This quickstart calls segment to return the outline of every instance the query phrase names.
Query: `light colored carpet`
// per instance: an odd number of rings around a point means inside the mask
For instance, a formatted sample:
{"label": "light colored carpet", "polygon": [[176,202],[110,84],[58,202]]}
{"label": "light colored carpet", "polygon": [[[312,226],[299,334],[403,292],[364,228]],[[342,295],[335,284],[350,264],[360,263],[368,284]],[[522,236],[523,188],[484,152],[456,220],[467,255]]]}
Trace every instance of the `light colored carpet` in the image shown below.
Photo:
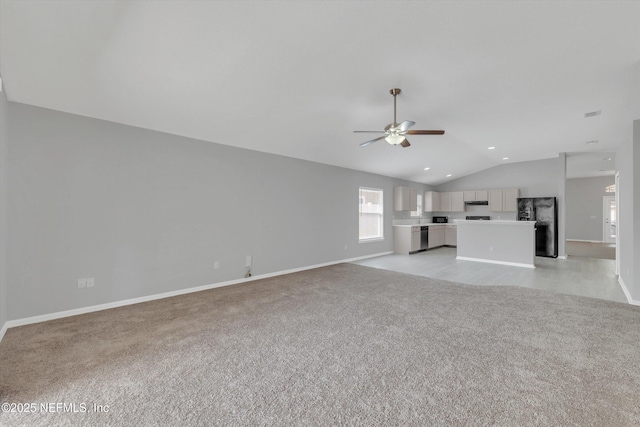
{"label": "light colored carpet", "polygon": [[566,251],[568,256],[586,257],[590,258],[609,259],[615,259],[615,251],[616,249],[615,244],[608,243],[594,242],[566,241]]}
{"label": "light colored carpet", "polygon": [[[640,308],[620,303],[514,287],[482,287],[463,285],[350,264],[339,265],[8,330],[0,346],[0,400],[4,403],[73,403],[80,412],[1,413],[1,425],[219,425],[223,426],[390,425],[640,425]],[[110,407],[107,413],[93,413],[93,403]]]}

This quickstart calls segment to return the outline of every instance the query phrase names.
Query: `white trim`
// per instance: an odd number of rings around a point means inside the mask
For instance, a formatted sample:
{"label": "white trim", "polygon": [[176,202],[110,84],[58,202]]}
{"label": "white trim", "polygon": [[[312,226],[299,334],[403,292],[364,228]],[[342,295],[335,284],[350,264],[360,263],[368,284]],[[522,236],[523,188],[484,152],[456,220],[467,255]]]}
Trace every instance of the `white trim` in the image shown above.
{"label": "white trim", "polygon": [[567,255],[561,255],[557,256],[557,259],[561,259],[565,260],[569,258],[568,257]]}
{"label": "white trim", "polygon": [[383,237],[375,237],[373,238],[369,238],[361,239],[360,238],[358,243],[361,244],[371,243],[384,241],[386,239]]}
{"label": "white trim", "polygon": [[[610,216],[610,202],[609,203],[609,209],[605,209],[605,200],[613,201],[616,205],[616,220],[617,218],[617,200],[615,194],[613,195],[603,196],[603,210],[602,227],[603,243],[617,243],[617,221],[616,224],[616,238],[612,239],[607,237],[608,231],[610,231],[610,223],[612,220],[612,218],[609,218],[609,223],[605,223],[605,218]],[[609,211],[608,213],[605,211]]]}
{"label": "white trim", "polygon": [[4,336],[9,326],[8,327],[8,322],[5,322],[5,323],[0,330],[0,343]]}
{"label": "white trim", "polygon": [[308,266],[270,273],[239,279],[173,291],[102,304],[74,309],[7,321],[1,331],[0,340],[8,328],[43,322],[83,314],[151,301],[221,287],[254,281],[303,271],[337,264],[357,261],[380,256],[392,254],[392,251],[380,253]]}
{"label": "white trim", "polygon": [[604,243],[604,241],[600,240],[591,240],[573,239],[566,239],[566,241],[584,242],[593,243]]}
{"label": "white trim", "polygon": [[629,304],[633,305],[640,306],[640,301],[638,300],[634,300],[631,295],[628,289],[621,276],[618,276],[618,281],[626,297]]}
{"label": "white trim", "polygon": [[615,250],[615,274],[619,276],[620,274],[620,225],[620,197],[619,186],[620,178],[619,171],[616,171],[614,181],[616,188],[615,196],[616,210],[616,237],[615,241],[616,245]]}
{"label": "white trim", "polygon": [[504,265],[521,267],[532,268],[536,268],[534,264],[517,263],[501,261],[492,260],[475,258],[457,256],[455,260],[462,260],[467,261],[482,262],[487,263]]}

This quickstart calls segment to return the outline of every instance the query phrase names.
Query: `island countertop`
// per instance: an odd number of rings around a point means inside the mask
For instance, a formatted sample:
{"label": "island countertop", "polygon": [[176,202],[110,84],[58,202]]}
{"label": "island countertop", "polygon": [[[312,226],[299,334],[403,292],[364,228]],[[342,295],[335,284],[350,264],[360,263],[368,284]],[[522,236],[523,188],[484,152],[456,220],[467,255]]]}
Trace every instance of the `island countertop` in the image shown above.
{"label": "island countertop", "polygon": [[535,221],[527,221],[505,220],[454,220],[454,223],[459,224],[464,224],[495,225],[514,225],[531,226],[535,226]]}

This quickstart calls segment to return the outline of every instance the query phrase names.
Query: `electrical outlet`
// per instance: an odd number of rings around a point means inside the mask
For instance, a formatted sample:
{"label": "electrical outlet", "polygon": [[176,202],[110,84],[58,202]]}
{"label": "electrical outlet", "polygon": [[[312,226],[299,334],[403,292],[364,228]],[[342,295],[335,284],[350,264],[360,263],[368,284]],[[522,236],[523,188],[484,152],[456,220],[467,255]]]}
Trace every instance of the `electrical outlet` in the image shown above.
{"label": "electrical outlet", "polygon": [[95,278],[87,278],[86,281],[86,286],[87,288],[96,286],[95,285]]}
{"label": "electrical outlet", "polygon": [[347,245],[345,245],[344,248],[345,252],[348,248]]}
{"label": "electrical outlet", "polygon": [[219,263],[220,262],[216,261],[214,263],[214,269],[219,269]]}
{"label": "electrical outlet", "polygon": [[86,288],[87,286],[87,279],[83,278],[82,279],[78,279],[78,288]]}
{"label": "electrical outlet", "polygon": [[249,255],[246,256],[246,261],[245,266],[247,267],[251,267],[252,263],[252,257]]}
{"label": "electrical outlet", "polygon": [[493,246],[490,246],[489,250],[491,251],[489,252],[493,252],[494,249]]}

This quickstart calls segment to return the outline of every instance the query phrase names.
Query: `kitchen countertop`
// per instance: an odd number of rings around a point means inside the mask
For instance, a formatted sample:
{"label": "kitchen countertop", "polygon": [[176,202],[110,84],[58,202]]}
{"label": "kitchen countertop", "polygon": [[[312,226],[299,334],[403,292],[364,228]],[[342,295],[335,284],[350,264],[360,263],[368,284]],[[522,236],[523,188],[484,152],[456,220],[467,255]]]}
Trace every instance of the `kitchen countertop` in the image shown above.
{"label": "kitchen countertop", "polygon": [[426,226],[445,225],[455,225],[453,226],[457,225],[453,223],[422,223],[420,224],[408,224],[398,225],[394,225],[394,227],[405,227],[422,226]]}
{"label": "kitchen countertop", "polygon": [[527,221],[505,220],[453,220],[457,223],[472,224],[477,224],[475,223],[486,225],[492,224],[495,225],[509,225],[530,226],[534,226],[536,223],[536,221]]}

